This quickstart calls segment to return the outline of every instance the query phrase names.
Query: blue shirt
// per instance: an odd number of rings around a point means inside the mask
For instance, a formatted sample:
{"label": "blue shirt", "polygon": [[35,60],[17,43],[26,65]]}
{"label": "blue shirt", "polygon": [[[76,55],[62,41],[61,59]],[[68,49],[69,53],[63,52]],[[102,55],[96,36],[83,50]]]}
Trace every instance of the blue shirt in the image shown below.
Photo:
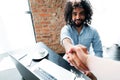
{"label": "blue shirt", "polygon": [[69,38],[74,46],[75,45],[81,44],[87,47],[88,50],[90,50],[91,43],[93,48],[93,49],[96,56],[102,57],[103,52],[102,47],[102,46],[99,34],[98,34],[97,30],[89,26],[86,26],[84,25],[80,33],[78,33],[76,29],[74,28],[76,27],[71,27],[70,25],[66,25],[61,29],[60,40],[62,44],[62,40],[65,38]]}

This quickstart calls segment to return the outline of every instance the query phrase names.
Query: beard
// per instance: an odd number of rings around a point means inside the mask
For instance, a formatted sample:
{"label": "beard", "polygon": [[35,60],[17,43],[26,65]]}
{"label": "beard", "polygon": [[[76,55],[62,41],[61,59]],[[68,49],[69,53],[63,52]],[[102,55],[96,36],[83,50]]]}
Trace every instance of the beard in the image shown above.
{"label": "beard", "polygon": [[84,20],[80,19],[75,19],[77,20],[72,21],[72,24],[76,27],[80,27],[84,24]]}

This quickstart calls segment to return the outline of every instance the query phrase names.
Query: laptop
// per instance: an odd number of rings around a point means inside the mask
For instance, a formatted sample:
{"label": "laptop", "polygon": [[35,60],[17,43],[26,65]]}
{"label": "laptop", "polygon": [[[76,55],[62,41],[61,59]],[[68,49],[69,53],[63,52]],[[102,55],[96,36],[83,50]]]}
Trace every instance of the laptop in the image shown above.
{"label": "laptop", "polygon": [[25,67],[21,62],[11,55],[10,55],[12,59],[16,66],[16,67],[22,76],[25,80],[92,80],[86,77],[86,79],[85,79],[82,77],[77,78],[75,74],[69,71],[54,63],[46,59],[44,59],[39,62],[30,68],[29,67]]}

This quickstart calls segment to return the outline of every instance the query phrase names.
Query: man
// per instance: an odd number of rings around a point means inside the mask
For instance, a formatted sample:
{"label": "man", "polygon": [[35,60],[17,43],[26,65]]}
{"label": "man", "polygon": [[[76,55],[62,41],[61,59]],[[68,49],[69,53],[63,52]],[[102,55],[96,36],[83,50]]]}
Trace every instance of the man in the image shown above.
{"label": "man", "polygon": [[96,56],[101,57],[102,57],[102,53],[103,53],[101,41],[98,33],[99,32],[95,31],[97,30],[88,25],[91,23],[91,18],[93,13],[91,8],[90,3],[89,3],[85,0],[71,0],[73,1],[68,1],[66,4],[64,16],[65,17],[66,25],[62,28],[60,36],[60,39],[61,43],[65,49],[66,52],[70,50],[69,49],[75,45],[81,44],[87,47],[88,50],[90,50],[90,49],[91,43],[93,48],[93,49]]}

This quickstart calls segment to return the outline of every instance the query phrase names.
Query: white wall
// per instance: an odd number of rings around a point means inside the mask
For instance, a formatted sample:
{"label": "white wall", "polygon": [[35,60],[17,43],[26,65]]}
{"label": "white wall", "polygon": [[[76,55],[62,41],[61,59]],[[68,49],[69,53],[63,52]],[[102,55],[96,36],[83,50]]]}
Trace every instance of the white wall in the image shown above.
{"label": "white wall", "polygon": [[34,30],[33,29],[32,22],[30,14],[26,14],[26,11],[30,10],[29,9],[28,0],[0,0],[0,53],[6,52],[10,50],[19,49],[17,48],[22,48],[33,45],[35,42]]}
{"label": "white wall", "polygon": [[120,8],[119,1],[120,0],[90,0],[91,4],[92,4],[94,13],[93,15],[92,26],[96,28],[98,31],[101,37],[103,44],[103,46],[110,46],[115,43],[120,43],[120,32],[119,30],[120,24],[119,20],[120,22],[119,18],[120,20],[120,11],[119,6]]}

